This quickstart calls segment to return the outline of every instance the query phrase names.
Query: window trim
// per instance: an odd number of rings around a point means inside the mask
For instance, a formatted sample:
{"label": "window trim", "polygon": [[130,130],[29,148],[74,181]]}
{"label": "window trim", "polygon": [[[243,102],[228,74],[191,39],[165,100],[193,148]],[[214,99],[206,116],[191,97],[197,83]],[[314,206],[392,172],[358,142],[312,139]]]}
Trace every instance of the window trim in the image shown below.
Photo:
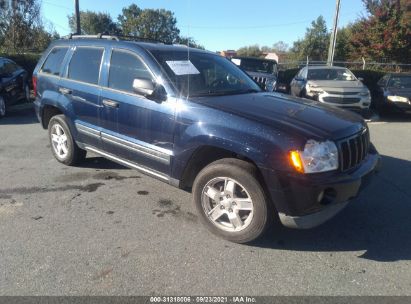
{"label": "window trim", "polygon": [[[67,63],[66,68],[66,70],[61,77],[67,80],[74,81],[78,83],[90,85],[95,86],[100,86],[102,71],[106,49],[104,46],[95,46],[79,45],[75,45],[72,49],[72,51],[70,59]],[[99,72],[98,76],[97,83],[93,83],[79,80],[70,78],[69,75],[70,69],[70,65],[72,61],[76,51],[76,50],[80,48],[95,49],[102,49],[103,51],[101,55],[100,63],[99,68]]]}
{"label": "window trim", "polygon": [[112,47],[110,51],[109,64],[108,62],[107,69],[107,81],[106,85],[101,86],[105,89],[112,90],[110,91],[118,92],[134,96],[141,98],[147,99],[145,96],[138,94],[134,92],[126,91],[109,87],[110,75],[111,62],[113,54],[115,50],[122,52],[129,53],[134,56],[138,58],[146,68],[149,73],[150,73],[152,77],[152,81],[156,81],[156,76],[151,69],[137,52],[124,48],[116,47]]}
{"label": "window trim", "polygon": [[63,64],[65,59],[70,49],[70,46],[68,45],[62,45],[60,46],[56,46],[50,49],[50,50],[45,58],[43,63],[42,63],[41,67],[38,72],[38,73],[42,73],[40,74],[56,77],[62,77],[62,67],[60,67],[59,74],[60,75],[55,75],[51,73],[45,72],[44,73],[43,68],[53,50],[57,49],[58,48],[63,48],[61,49],[67,48],[66,52],[63,58]]}

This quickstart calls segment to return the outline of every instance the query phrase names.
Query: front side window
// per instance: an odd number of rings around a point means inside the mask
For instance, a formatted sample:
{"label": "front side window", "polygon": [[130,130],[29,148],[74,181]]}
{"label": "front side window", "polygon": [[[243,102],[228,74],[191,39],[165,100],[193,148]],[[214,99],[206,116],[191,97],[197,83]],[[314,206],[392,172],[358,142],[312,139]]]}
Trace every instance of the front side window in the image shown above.
{"label": "front side window", "polygon": [[71,79],[92,84],[98,84],[100,72],[100,67],[104,48],[96,48],[82,47],[78,47],[75,51],[70,62],[69,67],[68,74],[68,78]]}
{"label": "front side window", "polygon": [[56,47],[50,52],[42,67],[41,72],[57,76],[59,76],[62,63],[68,49],[68,47]]}
{"label": "front side window", "polygon": [[138,56],[128,51],[120,50],[113,50],[111,58],[109,73],[109,81],[108,85],[110,89],[111,88],[127,92],[133,92],[133,82],[135,78],[144,79],[152,79],[152,75],[144,64]]}
{"label": "front side window", "polygon": [[177,51],[150,51],[166,72],[174,85],[183,96],[189,96],[193,97],[206,96],[226,95],[243,94],[253,92],[260,92],[261,90],[257,84],[237,66],[225,58],[217,55],[201,52],[197,52]]}

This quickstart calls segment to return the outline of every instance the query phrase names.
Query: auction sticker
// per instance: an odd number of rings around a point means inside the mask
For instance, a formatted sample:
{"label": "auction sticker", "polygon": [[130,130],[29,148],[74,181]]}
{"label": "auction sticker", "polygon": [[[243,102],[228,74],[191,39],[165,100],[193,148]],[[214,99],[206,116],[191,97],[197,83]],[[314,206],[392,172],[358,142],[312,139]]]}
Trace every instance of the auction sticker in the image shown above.
{"label": "auction sticker", "polygon": [[183,60],[185,61],[166,61],[167,64],[171,69],[174,73],[174,74],[178,76],[183,75],[189,75],[200,74],[200,73],[197,69],[192,63],[192,62],[188,60]]}

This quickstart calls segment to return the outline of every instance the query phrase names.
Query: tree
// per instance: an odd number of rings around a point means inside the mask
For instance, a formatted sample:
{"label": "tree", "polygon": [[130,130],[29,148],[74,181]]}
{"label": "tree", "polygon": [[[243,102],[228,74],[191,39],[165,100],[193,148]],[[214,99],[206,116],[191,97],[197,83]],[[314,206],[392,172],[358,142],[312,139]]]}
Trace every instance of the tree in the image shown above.
{"label": "tree", "polygon": [[349,60],[350,54],[355,51],[353,49],[350,41],[352,33],[352,25],[348,25],[348,26],[338,29],[337,34],[336,45],[335,49],[334,60],[339,61],[345,61]]}
{"label": "tree", "polygon": [[390,61],[407,63],[411,63],[411,24],[410,9],[411,4],[409,0],[362,0],[368,12],[368,16],[364,17],[353,25],[352,36],[350,41],[356,52],[351,54],[351,59],[359,59],[363,57],[369,60],[378,61]]}
{"label": "tree", "polygon": [[249,46],[243,47],[237,50],[237,54],[238,56],[251,57],[261,57],[263,54],[263,52],[258,45],[253,45]]}
{"label": "tree", "polygon": [[279,41],[275,43],[274,43],[271,49],[271,52],[281,53],[285,53],[288,52],[289,48],[289,45],[283,41]]}
{"label": "tree", "polygon": [[[101,33],[119,34],[118,25],[112,20],[111,16],[107,13],[96,12],[90,11],[80,11],[80,18],[81,34],[94,35]],[[76,18],[74,14],[68,16],[68,20],[71,31],[74,33],[76,32]]]}
{"label": "tree", "polygon": [[22,53],[28,50],[33,50],[33,46],[35,46],[38,35],[47,35],[41,21],[40,8],[40,4],[38,0],[26,0],[22,1],[14,0],[9,1],[7,0],[0,0],[0,47],[2,52],[11,53]]}
{"label": "tree", "polygon": [[205,49],[203,45],[198,44],[194,38],[190,37],[179,36],[176,41],[177,44],[186,45],[190,47],[196,48],[204,50]]}
{"label": "tree", "polygon": [[123,8],[122,13],[118,18],[121,29],[124,35],[131,35],[138,36],[142,38],[157,40],[167,43],[172,43],[177,42],[180,32],[176,25],[177,21],[172,12],[164,9],[140,9],[137,5],[133,4],[126,8]]}
{"label": "tree", "polygon": [[329,34],[327,30],[326,23],[323,17],[319,16],[316,20],[311,23],[311,27],[307,28],[304,38],[296,41],[291,49],[291,57],[296,60],[305,60],[308,55],[309,60],[320,61],[326,60],[327,56],[329,40],[330,39]]}

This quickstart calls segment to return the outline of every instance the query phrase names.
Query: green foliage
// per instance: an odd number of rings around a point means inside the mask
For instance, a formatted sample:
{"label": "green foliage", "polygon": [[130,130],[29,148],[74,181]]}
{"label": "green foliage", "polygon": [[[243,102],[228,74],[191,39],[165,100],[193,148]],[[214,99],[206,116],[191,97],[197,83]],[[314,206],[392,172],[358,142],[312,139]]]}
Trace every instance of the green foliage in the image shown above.
{"label": "green foliage", "polygon": [[363,57],[367,60],[380,61],[384,60],[398,62],[411,63],[411,20],[410,13],[411,5],[409,0],[363,0],[369,14],[367,17],[361,19],[353,25],[352,32],[351,43],[353,50],[351,53],[351,59],[356,60]]}
{"label": "green foliage", "polygon": [[23,53],[29,51],[35,51],[39,52],[43,51],[57,34],[54,32],[47,31],[42,24],[40,13],[40,0],[28,0],[22,1],[14,0],[10,1],[4,0],[0,0],[0,52],[15,53]]}
{"label": "green foliage", "polygon": [[304,38],[296,41],[291,49],[291,58],[295,60],[306,60],[308,55],[310,61],[323,61],[327,59],[329,40],[330,39],[325,20],[321,15],[316,20],[311,23],[311,27],[307,28]]}
{"label": "green foliage", "polygon": [[243,47],[237,50],[237,54],[238,56],[251,57],[260,57],[264,54],[258,45],[252,45],[250,46]]}
{"label": "green foliage", "polygon": [[193,48],[202,49],[202,50],[206,49],[202,45],[198,44],[195,39],[191,37],[187,37],[181,36],[177,38],[176,42],[177,44],[188,45]]}
{"label": "green foliage", "polygon": [[1,54],[0,52],[0,57],[3,57],[8,58],[12,60],[29,72],[29,75],[31,75],[41,56],[41,54],[32,53],[22,54]]}
{"label": "green foliage", "polygon": [[[101,33],[105,33],[116,34],[118,33],[118,28],[116,23],[112,20],[111,16],[107,13],[96,12],[90,11],[80,11],[80,18],[81,34],[93,35]],[[76,18],[74,14],[68,16],[68,20],[71,31],[74,33],[76,32]]]}
{"label": "green foliage", "polygon": [[173,43],[178,41],[179,37],[180,31],[177,27],[177,22],[173,12],[163,9],[140,9],[137,5],[133,4],[126,8],[123,8],[122,13],[118,18],[121,29],[124,35],[132,35],[144,38],[162,41],[166,43]]}

